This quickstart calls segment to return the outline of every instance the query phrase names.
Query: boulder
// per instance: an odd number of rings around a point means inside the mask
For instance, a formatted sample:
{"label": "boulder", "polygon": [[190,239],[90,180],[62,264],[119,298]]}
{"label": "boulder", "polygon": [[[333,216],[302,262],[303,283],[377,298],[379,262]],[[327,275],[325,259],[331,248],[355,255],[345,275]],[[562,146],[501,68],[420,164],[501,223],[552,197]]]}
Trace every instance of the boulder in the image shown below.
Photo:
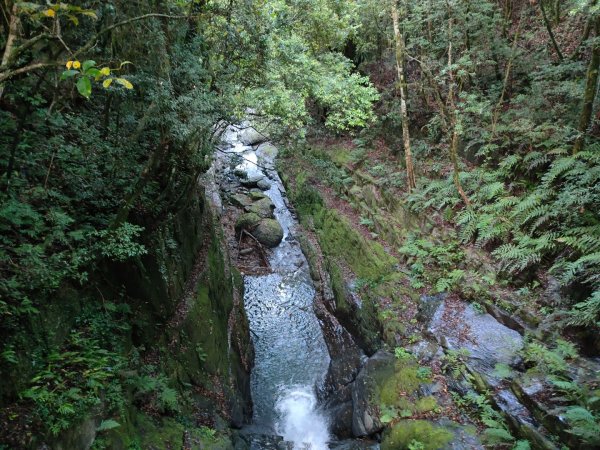
{"label": "boulder", "polygon": [[246,179],[248,175],[246,171],[238,168],[234,170],[234,174],[238,177],[244,179]]}
{"label": "boulder", "polygon": [[247,212],[254,213],[263,218],[273,218],[273,212],[276,206],[272,202],[270,198],[266,197],[259,200],[246,207]]}
{"label": "boulder", "polygon": [[257,227],[261,220],[261,217],[254,213],[250,212],[251,213],[245,213],[239,216],[236,222],[235,227],[236,231],[238,232],[242,230],[252,231]]}
{"label": "boulder", "polygon": [[255,129],[251,127],[247,127],[247,128],[240,130],[238,134],[238,138],[242,144],[247,145],[255,145],[266,141],[267,138]]}
{"label": "boulder", "polygon": [[264,179],[259,180],[256,185],[258,188],[264,191],[268,190],[271,188],[271,184],[263,178]]}
{"label": "boulder", "polygon": [[379,386],[382,383],[394,373],[395,369],[395,357],[391,354],[383,351],[379,351],[368,359],[364,366],[360,371],[354,383],[352,394],[353,407],[352,426],[352,431],[355,437],[369,436],[381,431],[384,427],[379,418],[379,400],[378,396]]}
{"label": "boulder", "polygon": [[237,194],[230,196],[230,200],[233,205],[238,206],[242,208],[249,206],[253,203],[253,200],[248,196],[244,194],[237,193]]}
{"label": "boulder", "polygon": [[283,229],[277,220],[268,218],[266,219],[262,219],[252,233],[259,242],[265,246],[271,248],[275,247],[280,244],[283,238]]}
{"label": "boulder", "polygon": [[260,175],[255,175],[257,176],[252,176],[241,180],[241,184],[246,187],[249,188],[255,188],[261,180],[264,180],[264,176]]}
{"label": "boulder", "polygon": [[248,195],[254,201],[263,199],[267,197],[266,195],[259,190],[254,189],[250,191]]}

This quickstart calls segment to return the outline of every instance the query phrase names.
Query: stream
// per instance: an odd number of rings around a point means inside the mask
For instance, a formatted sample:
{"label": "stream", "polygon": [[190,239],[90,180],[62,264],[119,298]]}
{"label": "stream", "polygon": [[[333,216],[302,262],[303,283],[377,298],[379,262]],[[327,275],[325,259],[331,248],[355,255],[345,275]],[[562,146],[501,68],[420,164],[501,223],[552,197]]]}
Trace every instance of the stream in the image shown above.
{"label": "stream", "polygon": [[321,327],[313,309],[315,291],[309,272],[308,264],[294,236],[296,222],[286,205],[283,184],[273,167],[275,152],[261,152],[261,146],[256,149],[241,142],[242,129],[230,126],[223,135],[224,152],[221,157],[238,162],[234,169],[246,171],[248,177],[265,176],[269,179],[270,188],[264,192],[275,205],[274,215],[283,228],[283,241],[269,253],[268,258],[272,273],[264,275],[244,275],[245,288],[244,303],[250,326],[255,353],[255,365],[251,374],[251,387],[253,403],[253,423],[249,430],[251,434],[251,449],[278,448],[269,446],[269,436],[280,436],[296,450],[325,450],[331,438],[326,415],[318,408],[317,393],[324,383],[330,361],[329,355]]}

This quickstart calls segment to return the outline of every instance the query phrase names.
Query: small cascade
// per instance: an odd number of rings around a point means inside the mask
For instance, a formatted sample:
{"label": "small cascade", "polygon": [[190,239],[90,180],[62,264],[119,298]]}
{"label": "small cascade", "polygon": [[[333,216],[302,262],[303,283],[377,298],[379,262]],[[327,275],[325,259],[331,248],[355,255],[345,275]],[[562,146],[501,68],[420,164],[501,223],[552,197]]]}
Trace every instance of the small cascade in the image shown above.
{"label": "small cascade", "polygon": [[323,413],[318,410],[317,405],[317,400],[311,388],[307,386],[299,386],[283,390],[276,404],[276,410],[281,420],[276,425],[276,430],[286,441],[295,443],[295,448],[305,450],[320,450],[329,448],[327,444],[330,439],[327,421]]}

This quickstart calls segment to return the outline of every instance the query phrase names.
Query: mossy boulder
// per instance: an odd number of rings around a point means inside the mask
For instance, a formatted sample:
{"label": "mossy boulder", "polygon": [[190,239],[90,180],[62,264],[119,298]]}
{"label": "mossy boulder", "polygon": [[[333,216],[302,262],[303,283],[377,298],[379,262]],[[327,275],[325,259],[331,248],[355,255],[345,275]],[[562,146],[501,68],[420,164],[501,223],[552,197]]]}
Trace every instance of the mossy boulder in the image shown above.
{"label": "mossy boulder", "polygon": [[357,437],[368,436],[381,431],[384,426],[380,420],[379,415],[379,395],[380,385],[388,379],[394,374],[395,362],[394,356],[387,352],[379,351],[369,359],[359,373],[354,383],[352,394],[353,408],[352,429],[353,435]]}
{"label": "mossy boulder", "polygon": [[248,196],[254,201],[263,199],[267,197],[264,193],[257,189],[254,189],[249,192]]}
{"label": "mossy boulder", "polygon": [[256,187],[264,191],[268,190],[271,188],[271,184],[265,179],[264,178],[260,180],[259,180],[256,185],[258,186]]}
{"label": "mossy boulder", "polygon": [[396,424],[385,435],[381,445],[381,450],[392,450],[410,448],[420,448],[426,450],[435,450],[442,449],[453,440],[455,434],[444,428],[423,420],[405,420]]}
{"label": "mossy boulder", "polygon": [[253,200],[250,196],[244,194],[238,193],[232,196],[231,195],[230,200],[233,205],[238,206],[242,208],[249,206],[252,204]]}
{"label": "mossy boulder", "polygon": [[246,208],[248,212],[256,214],[262,218],[274,218],[273,213],[275,206],[270,198],[266,197],[253,203]]}
{"label": "mossy boulder", "polygon": [[262,219],[252,233],[260,243],[267,247],[271,248],[275,247],[280,244],[283,238],[283,230],[281,226],[276,219]]}
{"label": "mossy boulder", "polygon": [[242,230],[252,231],[257,227],[261,220],[261,218],[258,214],[251,212],[245,213],[239,216],[235,224],[235,228],[238,233]]}

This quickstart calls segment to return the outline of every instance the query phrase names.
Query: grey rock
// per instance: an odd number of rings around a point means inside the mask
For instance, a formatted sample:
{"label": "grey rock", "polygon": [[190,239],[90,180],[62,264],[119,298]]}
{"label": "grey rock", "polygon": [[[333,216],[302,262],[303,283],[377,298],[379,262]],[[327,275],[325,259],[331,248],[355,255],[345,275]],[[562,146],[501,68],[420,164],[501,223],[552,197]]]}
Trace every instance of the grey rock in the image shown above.
{"label": "grey rock", "polygon": [[247,212],[254,213],[263,218],[273,218],[273,212],[276,206],[272,202],[270,198],[266,197],[257,201],[246,207]]}
{"label": "grey rock", "polygon": [[259,180],[256,185],[259,189],[264,190],[268,190],[271,188],[271,184],[263,178],[264,179]]}
{"label": "grey rock", "polygon": [[266,219],[262,219],[256,228],[252,233],[260,243],[269,248],[273,248],[280,244],[283,238],[283,230],[281,226],[277,220],[268,218]]}
{"label": "grey rock", "polygon": [[239,131],[238,135],[238,139],[245,145],[254,145],[265,142],[267,139],[266,137],[255,129],[251,127],[247,127]]}
{"label": "grey rock", "polygon": [[235,168],[234,173],[237,177],[244,179],[247,178],[248,175],[246,171],[242,169],[236,169]]}
{"label": "grey rock", "polygon": [[353,406],[352,429],[354,436],[359,437],[372,435],[383,430],[383,425],[379,419],[379,405],[375,394],[380,383],[385,379],[393,374],[395,369],[395,357],[391,354],[383,351],[379,351],[368,359],[364,366],[357,375],[352,393]]}
{"label": "grey rock", "polygon": [[244,194],[238,193],[231,196],[230,200],[233,205],[238,206],[243,208],[249,206],[253,203],[253,200],[248,196]]}
{"label": "grey rock", "polygon": [[259,190],[254,189],[250,191],[248,195],[253,201],[260,200],[267,197],[266,195]]}
{"label": "grey rock", "polygon": [[256,175],[258,176],[254,176],[244,179],[241,180],[241,184],[246,187],[250,188],[254,188],[257,187],[259,181],[264,180],[264,176],[260,175]]}

